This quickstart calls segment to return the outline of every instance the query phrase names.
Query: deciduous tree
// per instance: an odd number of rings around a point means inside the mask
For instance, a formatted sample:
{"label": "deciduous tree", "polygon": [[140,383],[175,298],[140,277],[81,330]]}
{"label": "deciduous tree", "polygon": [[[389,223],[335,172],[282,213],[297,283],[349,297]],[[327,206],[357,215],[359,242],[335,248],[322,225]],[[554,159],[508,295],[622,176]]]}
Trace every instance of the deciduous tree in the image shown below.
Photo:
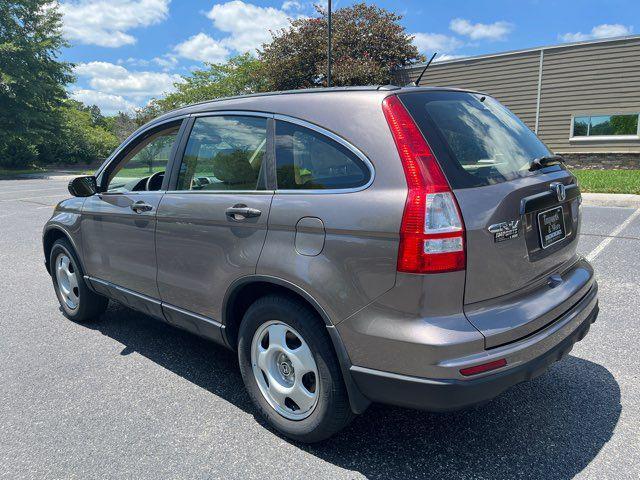
{"label": "deciduous tree", "polygon": [[60,49],[66,45],[61,33],[61,17],[56,3],[49,0],[0,0],[0,166],[20,167],[36,160],[38,155],[38,147],[48,139],[53,138],[60,123],[59,108],[66,96],[65,85],[72,81],[71,64],[58,60]]}
{"label": "deciduous tree", "polygon": [[[332,79],[335,86],[385,84],[390,82],[392,71],[396,68],[424,60],[412,42],[412,36],[406,33],[400,22],[402,16],[373,5],[358,3],[352,6],[338,9],[332,14],[333,34],[333,58]],[[318,17],[294,19],[290,27],[273,33],[273,41],[263,45],[260,54],[266,86],[269,90],[281,90],[327,86],[327,10],[317,5]]]}

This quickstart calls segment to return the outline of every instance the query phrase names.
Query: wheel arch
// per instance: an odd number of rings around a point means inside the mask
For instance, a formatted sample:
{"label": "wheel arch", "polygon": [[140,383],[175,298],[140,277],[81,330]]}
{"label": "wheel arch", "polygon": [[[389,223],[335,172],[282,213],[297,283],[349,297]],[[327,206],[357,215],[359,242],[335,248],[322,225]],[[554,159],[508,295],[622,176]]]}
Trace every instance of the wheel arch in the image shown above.
{"label": "wheel arch", "polygon": [[47,272],[51,273],[50,266],[50,256],[53,245],[57,240],[62,239],[68,240],[75,252],[81,265],[82,271],[85,272],[84,265],[82,264],[81,253],[72,237],[67,231],[60,227],[55,225],[51,225],[43,233],[42,241],[43,243],[43,248],[45,259],[45,265]]}
{"label": "wheel arch", "polygon": [[232,349],[236,351],[239,327],[245,312],[254,301],[263,296],[270,294],[279,294],[300,300],[309,306],[315,312],[324,323],[329,335],[337,358],[339,362],[344,382],[347,390],[352,411],[357,414],[364,412],[371,402],[360,391],[353,380],[350,371],[351,361],[338,332],[322,307],[312,296],[291,282],[276,277],[257,275],[253,275],[236,280],[228,289],[223,302],[222,319],[225,343]]}

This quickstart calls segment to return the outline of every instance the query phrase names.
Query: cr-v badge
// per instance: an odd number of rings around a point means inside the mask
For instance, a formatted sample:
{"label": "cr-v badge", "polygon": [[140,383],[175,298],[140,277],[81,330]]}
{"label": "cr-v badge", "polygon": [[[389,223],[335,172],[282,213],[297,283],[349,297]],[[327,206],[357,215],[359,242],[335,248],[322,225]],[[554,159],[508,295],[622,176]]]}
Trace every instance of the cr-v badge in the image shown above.
{"label": "cr-v badge", "polygon": [[520,220],[513,220],[494,224],[488,227],[489,232],[494,234],[494,242],[500,242],[518,237],[519,233],[519,226]]}

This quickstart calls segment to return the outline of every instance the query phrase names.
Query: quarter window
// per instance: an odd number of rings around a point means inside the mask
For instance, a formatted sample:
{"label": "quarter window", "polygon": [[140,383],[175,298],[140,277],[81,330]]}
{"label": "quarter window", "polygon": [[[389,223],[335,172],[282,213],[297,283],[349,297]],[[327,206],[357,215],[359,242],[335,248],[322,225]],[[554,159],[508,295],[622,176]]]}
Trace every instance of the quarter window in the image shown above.
{"label": "quarter window", "polygon": [[596,115],[576,116],[573,120],[573,133],[572,137],[615,136],[639,136],[638,125],[639,114],[620,114],[618,115]]}
{"label": "quarter window", "polygon": [[370,172],[365,163],[345,146],[311,129],[285,121],[278,121],[276,125],[276,162],[278,189],[302,190],[307,189],[344,189],[360,187],[366,184],[370,178]]}
{"label": "quarter window", "polygon": [[228,190],[260,190],[265,188],[263,161],[266,150],[267,118],[244,116],[214,116],[197,118],[191,131],[179,172],[177,190],[223,191]]}

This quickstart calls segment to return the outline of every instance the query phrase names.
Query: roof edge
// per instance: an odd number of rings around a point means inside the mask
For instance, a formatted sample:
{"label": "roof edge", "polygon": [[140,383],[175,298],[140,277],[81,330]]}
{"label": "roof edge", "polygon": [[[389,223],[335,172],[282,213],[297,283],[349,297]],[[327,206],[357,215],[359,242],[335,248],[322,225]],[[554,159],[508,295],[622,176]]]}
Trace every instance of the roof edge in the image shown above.
{"label": "roof edge", "polygon": [[[583,41],[542,46],[537,47],[486,54],[471,56],[440,61],[434,61],[432,66],[435,67],[441,65],[463,62],[473,60],[478,60],[497,57],[513,55],[532,52],[579,46],[623,41],[640,39],[640,34],[601,39],[587,40]],[[410,70],[427,66],[425,62],[399,68],[399,70]]]}

